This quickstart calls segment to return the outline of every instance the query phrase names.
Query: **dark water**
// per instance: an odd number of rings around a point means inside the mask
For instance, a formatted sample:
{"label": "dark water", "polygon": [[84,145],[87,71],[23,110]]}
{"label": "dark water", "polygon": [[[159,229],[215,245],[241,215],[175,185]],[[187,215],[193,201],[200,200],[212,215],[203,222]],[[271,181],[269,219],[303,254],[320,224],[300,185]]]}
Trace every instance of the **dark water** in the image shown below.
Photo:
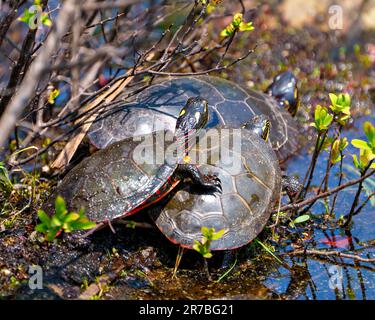
{"label": "dark water", "polygon": [[[304,294],[300,298],[334,299],[338,298],[375,299],[375,272],[374,264],[360,262],[354,263],[352,259],[338,259],[339,263],[331,263],[309,259],[307,261],[307,268],[316,287],[313,291],[310,287]],[[375,214],[374,204],[368,203],[364,208],[361,213],[353,218],[353,224],[348,234],[343,229],[325,230],[315,229],[313,238],[318,242],[316,248],[330,248],[329,244],[321,243],[321,239],[332,238],[336,236],[337,245],[342,248],[333,247],[333,250],[348,250],[352,244],[354,249],[363,249],[359,254],[364,258],[367,253],[369,258],[374,258],[375,248],[365,248],[360,244],[367,241],[374,240]],[[337,219],[342,215],[347,215],[354,197],[357,187],[353,186],[341,192],[338,198],[335,213]],[[373,112],[370,116],[356,119],[354,128],[343,132],[350,142],[353,138],[360,139],[365,139],[362,128],[365,121],[371,121],[373,124],[375,116]],[[306,161],[309,157],[305,152],[289,161],[287,172],[290,174],[303,176],[306,170]],[[347,156],[344,160],[344,173],[347,177],[343,179],[343,183],[358,176],[352,163],[350,153],[358,153],[358,149],[356,149],[350,145],[346,151]],[[323,158],[319,161],[314,178],[313,184],[319,185],[325,173],[327,153],[325,153]],[[343,289],[336,292],[329,287],[329,281],[333,274],[338,271],[342,273],[343,281]],[[272,278],[266,280],[271,285],[277,284],[277,289],[281,291],[287,282],[288,276],[284,280],[279,280]],[[316,203],[312,210],[312,216],[321,214],[325,212],[324,203]],[[338,165],[332,172],[332,177],[330,181],[329,187],[334,188],[337,184]],[[371,177],[365,183],[367,192],[373,192],[375,188],[375,178]],[[364,200],[366,193],[365,191],[361,199]]]}

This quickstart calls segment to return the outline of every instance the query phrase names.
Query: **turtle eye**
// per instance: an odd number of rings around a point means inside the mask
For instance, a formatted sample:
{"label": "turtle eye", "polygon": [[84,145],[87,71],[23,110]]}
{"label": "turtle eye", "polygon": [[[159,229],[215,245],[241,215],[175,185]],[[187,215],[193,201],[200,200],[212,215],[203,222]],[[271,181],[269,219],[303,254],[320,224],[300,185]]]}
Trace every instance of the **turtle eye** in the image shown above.
{"label": "turtle eye", "polygon": [[183,108],[180,113],[179,116],[179,117],[183,116],[186,112],[185,108]]}

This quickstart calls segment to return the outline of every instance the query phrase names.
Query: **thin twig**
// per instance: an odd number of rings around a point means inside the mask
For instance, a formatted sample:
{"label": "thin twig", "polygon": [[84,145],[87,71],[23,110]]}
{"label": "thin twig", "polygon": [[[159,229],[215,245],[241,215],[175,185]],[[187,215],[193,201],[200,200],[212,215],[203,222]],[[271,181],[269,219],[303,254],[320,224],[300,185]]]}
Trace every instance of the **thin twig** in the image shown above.
{"label": "thin twig", "polygon": [[5,146],[7,140],[14,127],[18,117],[27,105],[30,98],[35,91],[37,84],[47,65],[46,61],[50,61],[51,57],[60,44],[61,39],[71,24],[78,1],[76,0],[66,0],[60,12],[55,24],[55,28],[49,35],[42,49],[31,65],[14,97],[5,110],[0,120],[0,126],[2,133],[0,136],[0,147]]}
{"label": "thin twig", "polygon": [[[342,185],[315,196],[299,202],[286,205],[281,207],[280,210],[283,211],[294,209],[299,209],[319,199],[327,197],[340,191],[353,185],[357,184],[366,179],[375,173],[374,169],[363,176],[356,179],[350,181]],[[274,211],[275,214],[278,211]]]}
{"label": "thin twig", "polygon": [[297,255],[310,255],[331,256],[335,256],[344,258],[348,258],[356,260],[363,262],[375,262],[375,259],[371,258],[365,258],[354,254],[350,254],[339,251],[330,251],[314,249],[306,249],[308,250],[302,249],[298,249],[293,251],[285,253],[288,255],[292,255],[290,256]]}

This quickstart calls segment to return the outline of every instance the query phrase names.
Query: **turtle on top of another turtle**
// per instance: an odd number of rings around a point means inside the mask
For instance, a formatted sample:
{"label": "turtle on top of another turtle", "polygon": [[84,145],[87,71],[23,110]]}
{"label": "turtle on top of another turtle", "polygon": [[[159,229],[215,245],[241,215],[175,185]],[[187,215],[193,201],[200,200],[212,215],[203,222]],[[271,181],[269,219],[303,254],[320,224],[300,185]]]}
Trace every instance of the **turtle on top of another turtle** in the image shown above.
{"label": "turtle on top of another turtle", "polygon": [[204,151],[208,158],[208,162],[198,164],[199,170],[204,173],[214,173],[222,182],[222,193],[218,195],[208,194],[200,191],[192,184],[180,184],[162,201],[149,209],[149,214],[163,234],[172,242],[180,246],[179,253],[177,257],[174,276],[182,255],[182,248],[192,249],[195,241],[201,241],[202,235],[202,227],[212,228],[216,231],[223,230],[223,235],[218,239],[211,241],[210,250],[227,250],[239,248],[249,243],[261,232],[268,221],[275,204],[279,201],[282,189],[286,190],[289,194],[297,192],[300,186],[296,179],[282,176],[277,158],[275,153],[267,142],[270,132],[270,122],[264,115],[254,117],[242,126],[240,133],[234,130],[225,130],[219,131],[221,139],[236,141],[233,136],[239,133],[240,153],[231,148],[230,144],[221,144],[220,149],[215,142],[202,146],[198,143],[191,150],[197,153]]}
{"label": "turtle on top of another turtle", "polygon": [[[201,227],[213,228],[217,231],[224,230],[223,236],[219,239],[212,241],[210,250],[226,250],[238,248],[250,242],[261,232],[269,218],[274,205],[279,199],[282,186],[282,176],[279,165],[278,159],[266,140],[269,133],[268,119],[263,116],[255,116],[249,122],[245,124],[240,132],[239,140],[241,153],[237,153],[230,145],[222,144],[219,149],[216,143],[207,143],[203,150],[198,142],[193,148],[193,152],[205,152],[208,156],[206,163],[198,164],[199,170],[204,173],[212,172],[222,181],[222,192],[219,196],[201,192],[196,186],[189,184],[182,184],[173,191],[160,203],[154,207],[150,208],[151,217],[162,232],[169,240],[185,248],[192,248],[195,240],[201,241]],[[219,130],[220,139],[227,139],[231,141],[236,141],[234,135],[239,133],[234,130]]]}
{"label": "turtle on top of another turtle", "polygon": [[150,86],[134,97],[132,101],[120,101],[111,110],[103,111],[93,124],[88,134],[91,143],[99,149],[103,148],[117,141],[137,135],[143,135],[163,129],[173,130],[181,107],[189,97],[201,96],[207,99],[209,107],[209,120],[206,126],[207,129],[219,126],[229,128],[239,128],[246,119],[250,119],[252,116],[264,114],[269,118],[273,129],[270,135],[270,141],[280,160],[284,160],[297,151],[299,147],[299,141],[295,137],[298,133],[298,127],[296,122],[293,118],[299,105],[297,86],[297,81],[293,73],[287,71],[277,76],[264,93],[249,89],[245,89],[233,82],[212,76],[186,76],[169,79]]}
{"label": "turtle on top of another turtle", "polygon": [[[61,195],[67,202],[69,210],[77,211],[83,207],[89,219],[98,223],[98,228],[102,226],[107,222],[130,215],[162,199],[181,180],[187,177],[194,182],[213,192],[221,192],[220,180],[215,176],[201,173],[195,165],[190,164],[186,156],[208,120],[208,106],[205,100],[198,97],[188,99],[177,120],[175,132],[171,141],[166,140],[161,144],[154,144],[154,139],[147,143],[136,141],[132,138],[125,139],[95,153],[81,162],[66,175],[56,189],[52,196],[53,200],[56,195]],[[160,164],[155,161],[141,163],[137,160],[140,142],[145,148],[149,142],[151,147],[156,146],[156,153],[163,154],[165,150],[174,145],[177,151],[183,151],[174,156],[174,153],[167,154],[165,161]],[[153,139],[157,133],[151,134]],[[50,212],[52,208],[45,208]]]}

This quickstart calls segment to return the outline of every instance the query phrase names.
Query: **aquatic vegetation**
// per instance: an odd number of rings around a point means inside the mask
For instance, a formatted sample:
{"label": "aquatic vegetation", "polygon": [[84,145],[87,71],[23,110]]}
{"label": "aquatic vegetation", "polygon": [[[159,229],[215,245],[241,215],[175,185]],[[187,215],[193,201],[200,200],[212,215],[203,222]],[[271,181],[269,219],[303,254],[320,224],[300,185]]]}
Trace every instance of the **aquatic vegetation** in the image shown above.
{"label": "aquatic vegetation", "polygon": [[217,231],[213,228],[202,227],[201,231],[202,235],[202,239],[201,241],[195,240],[194,243],[193,249],[200,253],[204,258],[211,258],[212,254],[210,250],[210,246],[212,241],[219,239],[223,236],[225,230],[221,230]]}
{"label": "aquatic vegetation", "polygon": [[362,140],[358,139],[354,139],[350,142],[354,147],[358,148],[360,152],[359,159],[358,161],[357,155],[353,154],[353,162],[356,168],[360,170],[361,174],[365,171],[367,167],[371,168],[375,168],[375,163],[373,163],[375,156],[375,127],[369,122],[364,122],[364,132],[367,138],[367,141]]}
{"label": "aquatic vegetation", "polygon": [[0,189],[4,192],[8,193],[9,191],[13,189],[13,184],[11,180],[10,181],[9,173],[3,162],[0,162]]}
{"label": "aquatic vegetation", "polygon": [[58,196],[55,201],[55,213],[50,217],[47,213],[40,209],[38,211],[38,216],[41,222],[41,223],[36,226],[35,229],[37,231],[44,234],[47,241],[52,241],[63,231],[68,233],[73,231],[80,230],[88,230],[94,228],[96,225],[96,223],[89,220],[84,214],[84,210],[83,208],[77,212],[69,212],[66,207],[66,203],[62,197]]}
{"label": "aquatic vegetation", "polygon": [[[346,93],[341,93],[337,95],[330,92],[329,96],[331,103],[329,108],[319,105],[316,106],[314,113],[314,120],[311,124],[317,131],[315,147],[313,151],[310,163],[303,182],[304,188],[296,196],[292,205],[282,207],[281,210],[301,208],[305,207],[304,212],[311,208],[315,204],[318,199],[327,198],[333,195],[333,200],[331,205],[331,209],[328,210],[328,203],[326,203],[328,213],[333,214],[337,198],[338,192],[354,184],[358,184],[358,191],[353,201],[351,209],[344,224],[346,227],[350,222],[358,203],[364,180],[370,177],[375,171],[368,173],[369,169],[374,167],[373,162],[375,157],[373,153],[375,137],[375,130],[372,124],[367,121],[364,125],[364,131],[368,141],[353,139],[350,144],[360,149],[360,154],[359,161],[356,155],[352,155],[354,164],[360,170],[360,178],[342,185],[344,152],[349,144],[347,138],[342,136],[342,131],[350,118],[351,112],[350,108],[351,100],[350,95]],[[308,192],[313,178],[316,165],[323,150],[326,150],[329,154],[326,167],[326,171],[320,184],[316,192],[316,196],[308,199],[305,198]],[[329,181],[332,169],[337,164],[339,164],[339,176],[337,186],[335,189],[328,190]],[[356,211],[356,214],[360,212]]]}
{"label": "aquatic vegetation", "polygon": [[254,30],[254,26],[253,26],[252,22],[244,22],[243,19],[243,14],[241,13],[236,13],[233,17],[232,21],[226,28],[221,31],[220,35],[223,37],[229,37],[233,36],[237,32],[250,31]]}

